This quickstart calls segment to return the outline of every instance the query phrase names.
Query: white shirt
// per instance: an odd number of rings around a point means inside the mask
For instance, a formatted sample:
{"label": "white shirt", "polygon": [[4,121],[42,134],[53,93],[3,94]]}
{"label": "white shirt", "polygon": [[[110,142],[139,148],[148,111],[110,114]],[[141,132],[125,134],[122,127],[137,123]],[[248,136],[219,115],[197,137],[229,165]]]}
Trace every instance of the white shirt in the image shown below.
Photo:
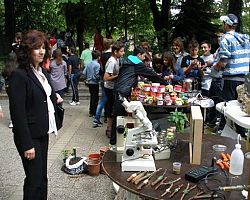
{"label": "white shirt", "polygon": [[[105,67],[105,73],[108,73],[114,75],[118,75],[119,73],[119,59],[115,59],[112,55],[108,60]],[[115,81],[105,81],[104,83],[104,87],[110,89],[114,89],[114,85]]]}
{"label": "white shirt", "polygon": [[54,116],[55,110],[53,104],[50,98],[51,93],[52,91],[51,87],[48,82],[47,78],[45,76],[42,72],[42,70],[40,66],[38,70],[37,70],[32,66],[33,71],[36,76],[40,82],[44,89],[47,97],[48,114],[49,118],[49,128],[48,133],[52,133],[54,132],[56,136],[57,134],[57,130],[55,118],[55,114]]}

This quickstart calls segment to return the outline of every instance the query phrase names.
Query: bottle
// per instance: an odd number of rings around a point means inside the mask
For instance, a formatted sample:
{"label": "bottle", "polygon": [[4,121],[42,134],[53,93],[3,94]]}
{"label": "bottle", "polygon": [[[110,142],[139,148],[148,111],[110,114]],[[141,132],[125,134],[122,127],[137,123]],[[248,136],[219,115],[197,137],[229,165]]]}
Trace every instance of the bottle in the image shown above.
{"label": "bottle", "polygon": [[244,155],[241,149],[241,144],[239,144],[240,136],[239,134],[238,137],[238,142],[235,146],[235,148],[232,153],[231,156],[229,172],[233,175],[242,175],[243,171],[244,159]]}

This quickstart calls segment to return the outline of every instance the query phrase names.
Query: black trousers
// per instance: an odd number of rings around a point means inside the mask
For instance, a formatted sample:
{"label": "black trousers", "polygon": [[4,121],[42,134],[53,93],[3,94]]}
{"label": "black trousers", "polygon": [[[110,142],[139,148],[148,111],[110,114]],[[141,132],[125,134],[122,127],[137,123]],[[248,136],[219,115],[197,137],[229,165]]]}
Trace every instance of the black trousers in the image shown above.
{"label": "black trousers", "polygon": [[107,96],[107,116],[108,118],[112,118],[113,114],[113,110],[115,98],[115,96],[113,92],[113,89],[104,88],[106,96]]}
{"label": "black trousers", "polygon": [[216,120],[220,115],[220,114],[216,109],[216,104],[223,101],[222,94],[222,80],[218,78],[212,81],[211,86],[209,90],[208,97],[210,97],[214,102],[214,107],[210,108],[206,119],[206,122],[213,124],[217,123],[216,122]]}
{"label": "black trousers", "polygon": [[115,98],[115,99],[113,111],[112,126],[110,142],[111,146],[112,145],[116,144],[116,136],[117,120],[117,116],[126,116],[128,115],[125,109],[121,103],[118,99],[117,95]]}
{"label": "black trousers", "polygon": [[88,84],[90,95],[90,101],[89,114],[94,115],[96,114],[96,111],[99,99],[99,84]]}
{"label": "black trousers", "polygon": [[47,165],[48,145],[48,134],[38,139],[33,139],[33,142],[35,150],[35,157],[33,160],[29,160],[24,157],[24,152],[19,152],[19,153],[21,157],[26,177],[24,181],[23,192],[23,200],[47,200],[47,189],[48,185],[47,172]]}

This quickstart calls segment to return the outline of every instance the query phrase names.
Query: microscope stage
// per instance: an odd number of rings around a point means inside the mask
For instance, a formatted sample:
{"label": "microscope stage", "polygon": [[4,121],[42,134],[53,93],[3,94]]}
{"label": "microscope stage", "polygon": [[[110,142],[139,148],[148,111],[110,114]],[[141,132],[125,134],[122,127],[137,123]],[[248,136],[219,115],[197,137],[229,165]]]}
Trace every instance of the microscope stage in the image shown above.
{"label": "microscope stage", "polygon": [[122,167],[122,171],[156,171],[156,169],[154,159],[152,155],[149,156],[145,158],[140,158],[133,160],[128,160],[124,161],[121,163]]}

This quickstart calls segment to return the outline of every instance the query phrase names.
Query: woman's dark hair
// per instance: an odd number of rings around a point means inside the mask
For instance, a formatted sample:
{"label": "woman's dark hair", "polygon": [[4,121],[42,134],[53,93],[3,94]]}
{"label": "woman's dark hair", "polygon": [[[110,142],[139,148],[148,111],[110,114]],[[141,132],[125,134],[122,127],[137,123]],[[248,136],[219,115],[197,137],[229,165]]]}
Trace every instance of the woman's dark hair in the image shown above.
{"label": "woman's dark hair", "polygon": [[20,50],[18,52],[17,57],[18,63],[20,68],[29,68],[31,63],[32,63],[32,58],[31,53],[32,55],[32,50],[39,48],[44,44],[45,46],[45,52],[44,61],[49,58],[50,58],[50,51],[49,44],[47,38],[44,33],[37,30],[31,30],[23,34]]}
{"label": "woman's dark hair", "polygon": [[173,72],[177,72],[176,71],[175,63],[176,65],[175,59],[173,55],[170,51],[166,51],[168,52],[164,52],[162,58],[164,61],[164,58],[168,60],[168,66],[163,65],[165,66],[163,66],[163,71],[166,67],[170,68]]}
{"label": "woman's dark hair", "polygon": [[15,52],[11,52],[11,54],[10,52],[6,61],[5,66],[3,70],[2,75],[5,78],[3,79],[8,79],[13,71],[17,66],[17,56]]}

